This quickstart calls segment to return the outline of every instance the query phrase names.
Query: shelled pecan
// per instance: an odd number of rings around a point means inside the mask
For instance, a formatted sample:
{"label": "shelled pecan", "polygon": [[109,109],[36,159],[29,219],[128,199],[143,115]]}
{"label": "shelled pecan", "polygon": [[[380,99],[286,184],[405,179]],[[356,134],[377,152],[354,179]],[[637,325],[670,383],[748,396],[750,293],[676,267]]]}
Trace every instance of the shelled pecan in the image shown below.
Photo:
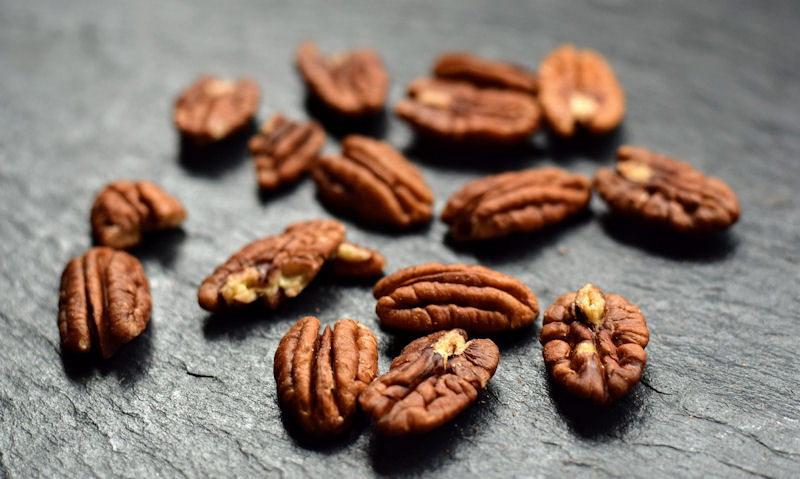
{"label": "shelled pecan", "polygon": [[607,404],[624,395],[639,381],[648,358],[644,350],[650,339],[645,319],[638,308],[619,295],[606,294],[591,284],[587,284],[576,292],[564,295],[548,308],[544,315],[543,326],[540,335],[545,363],[554,380],[576,396],[601,404]]}
{"label": "shelled pecan", "polygon": [[252,119],[257,109],[259,100],[259,88],[252,79],[244,78],[234,81],[222,80],[209,74],[200,78],[183,92],[176,101],[174,111],[174,122],[181,134],[197,143],[208,143],[222,140],[246,126]]}
{"label": "shelled pecan", "polygon": [[378,251],[346,241],[343,241],[339,246],[337,251],[331,259],[333,274],[341,278],[356,279],[373,278],[381,274],[386,263],[385,257]]}
{"label": "shelled pecan", "polygon": [[456,240],[479,240],[504,236],[514,233],[534,231],[559,222],[587,207],[591,195],[590,182],[586,177],[556,168],[542,168],[493,175],[470,182],[451,196],[441,216],[442,220],[451,226],[451,236]]}
{"label": "shelled pecan", "polygon": [[629,216],[651,223],[665,226],[681,232],[698,233],[726,229],[738,220],[740,212],[738,200],[731,188],[718,178],[708,177],[693,168],[689,164],[640,148],[626,145],[618,148],[616,169],[602,168],[598,170],[593,182],[593,187],[612,209]]}
{"label": "shelled pecan", "polygon": [[418,169],[397,151],[385,142],[358,135],[351,135],[342,140],[342,156],[324,156],[313,166],[312,173],[321,199],[335,209],[354,214],[367,222],[403,228],[428,222],[432,214],[433,194]]}
{"label": "shelled pecan", "polygon": [[407,345],[393,361],[389,371],[376,379],[364,390],[359,399],[362,409],[375,420],[380,431],[388,435],[398,435],[423,433],[439,427],[452,419],[476,400],[478,391],[484,389],[496,370],[499,360],[499,349],[490,339],[475,339],[468,341],[466,332],[458,328],[447,331],[440,331],[418,339]]}
{"label": "shelled pecan", "polygon": [[373,289],[374,298],[378,299],[376,312],[384,326],[408,330],[425,332],[453,328],[462,328],[470,331],[489,334],[517,329],[531,325],[539,313],[537,299],[532,291],[516,279],[484,267],[459,264],[447,265],[429,263],[402,269],[380,280]]}
{"label": "shelled pecan", "polygon": [[504,62],[486,59],[466,52],[449,52],[439,56],[434,65],[434,74],[436,78],[460,81],[465,81],[479,87],[488,87],[515,90],[535,95],[537,91],[537,82],[536,75],[522,67]]}
{"label": "shelled pecan", "polygon": [[61,279],[59,300],[58,325],[63,347],[67,352],[86,353],[93,349],[98,351],[103,358],[109,358],[124,344],[138,336],[146,327],[149,320],[152,304],[148,282],[141,265],[136,258],[125,252],[106,247],[94,247],[82,256],[72,258],[64,269]]}
{"label": "shelled pecan", "polygon": [[154,184],[146,181],[133,182],[122,180],[107,185],[97,196],[91,209],[90,218],[95,244],[121,249],[128,248],[139,244],[144,232],[175,228],[186,218],[186,211],[179,201]]}

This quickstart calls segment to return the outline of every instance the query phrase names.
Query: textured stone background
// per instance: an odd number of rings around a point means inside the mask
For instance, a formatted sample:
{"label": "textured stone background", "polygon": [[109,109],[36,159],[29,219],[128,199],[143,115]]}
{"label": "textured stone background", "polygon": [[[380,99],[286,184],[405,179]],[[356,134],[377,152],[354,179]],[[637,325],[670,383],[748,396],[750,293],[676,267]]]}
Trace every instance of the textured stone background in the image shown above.
{"label": "textured stone background", "polygon": [[[445,475],[449,477],[507,475],[796,476],[800,470],[798,326],[800,126],[800,8],[797,2],[598,1],[486,2],[475,0],[328,3],[32,1],[0,3],[0,475],[17,476],[276,476]],[[400,235],[365,229],[348,221],[351,239],[382,249],[389,259],[388,271],[426,261],[481,263],[518,277],[535,291],[543,307],[589,280],[606,290],[624,295],[642,309],[650,327],[649,361],[643,379],[627,397],[606,409],[575,402],[547,381],[535,328],[498,339],[503,356],[497,373],[475,405],[442,429],[417,439],[382,439],[364,419],[347,435],[328,443],[311,442],[284,419],[276,403],[271,359],[280,336],[303,314],[317,314],[324,323],[350,316],[371,326],[379,337],[382,371],[408,339],[379,329],[369,285],[336,285],[322,277],[297,300],[275,313],[229,320],[211,317],[196,305],[196,286],[213,268],[246,242],[279,231],[292,221],[332,215],[316,202],[311,181],[270,197],[260,197],[243,139],[199,157],[182,150],[170,120],[175,95],[201,72],[254,76],[262,87],[261,120],[279,109],[298,119],[319,113],[304,91],[291,62],[295,45],[310,36],[328,51],[369,44],[380,51],[393,79],[389,103],[401,97],[405,83],[427,72],[435,54],[454,47],[534,66],[544,54],[565,40],[598,49],[608,57],[626,90],[630,110],[620,133],[603,141],[554,142],[542,133],[524,147],[505,151],[457,151],[416,143],[409,129],[390,114],[371,124],[350,126],[329,122],[328,152],[337,151],[337,136],[355,128],[385,138],[418,164],[437,194],[436,212],[464,181],[504,170],[553,164],[590,175],[598,166],[611,164],[613,148],[624,141],[673,154],[728,182],[739,195],[744,216],[729,233],[702,240],[687,240],[645,230],[607,216],[603,203],[594,199],[589,214],[549,231],[471,248],[455,247],[443,241],[446,229],[439,220],[422,230]],[[153,237],[136,251],[151,281],[154,310],[146,333],[105,363],[68,360],[61,356],[56,320],[58,280],[66,261],[90,247],[88,215],[93,196],[106,182],[119,178],[154,179],[185,202],[190,215],[182,231]]]}

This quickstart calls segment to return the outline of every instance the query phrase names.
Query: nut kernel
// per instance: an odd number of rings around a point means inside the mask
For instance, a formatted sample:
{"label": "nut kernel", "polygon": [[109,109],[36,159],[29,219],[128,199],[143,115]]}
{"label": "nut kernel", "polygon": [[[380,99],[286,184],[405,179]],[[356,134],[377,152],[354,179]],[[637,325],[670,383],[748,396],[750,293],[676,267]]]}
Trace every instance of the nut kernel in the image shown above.
{"label": "nut kernel", "polygon": [[651,179],[654,173],[651,167],[643,163],[632,161],[626,161],[617,163],[617,170],[626,179],[637,182],[645,182]]}
{"label": "nut kernel", "polygon": [[260,281],[260,274],[256,268],[251,267],[230,275],[220,291],[227,304],[239,303],[240,304],[248,304],[253,302],[258,298],[259,294],[266,295],[268,291],[274,289],[267,286],[263,286],[259,287]]}
{"label": "nut kernel", "polygon": [[573,116],[580,122],[585,122],[591,119],[597,111],[599,105],[593,97],[582,93],[576,92],[571,95],[569,101],[569,109]]}
{"label": "nut kernel", "polygon": [[434,352],[443,358],[443,362],[446,367],[448,357],[461,354],[467,347],[469,343],[465,341],[463,336],[459,330],[453,330],[446,333],[433,347]]}
{"label": "nut kernel", "polygon": [[589,355],[596,354],[597,350],[595,346],[589,341],[585,341],[580,343],[575,347],[574,351],[574,355]]}
{"label": "nut kernel", "polygon": [[373,255],[370,251],[348,242],[343,242],[339,247],[337,251],[337,256],[345,261],[356,262],[367,261]]}
{"label": "nut kernel", "polygon": [[601,290],[590,283],[588,283],[578,290],[574,304],[576,316],[589,322],[596,326],[602,325],[605,306],[605,301]]}

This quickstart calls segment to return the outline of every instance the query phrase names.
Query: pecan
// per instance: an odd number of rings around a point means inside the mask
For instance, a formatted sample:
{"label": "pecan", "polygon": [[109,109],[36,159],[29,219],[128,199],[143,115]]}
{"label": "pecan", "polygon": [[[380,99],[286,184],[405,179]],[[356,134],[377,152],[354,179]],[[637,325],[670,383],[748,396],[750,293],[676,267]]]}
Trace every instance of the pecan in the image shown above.
{"label": "pecan", "polygon": [[556,168],[542,168],[499,174],[472,181],[451,196],[441,216],[442,220],[451,226],[451,236],[456,240],[479,240],[504,236],[514,233],[534,231],[559,222],[587,207],[591,196],[590,183],[586,177]]}
{"label": "pecan", "polygon": [[619,295],[606,294],[591,284],[587,284],[576,292],[561,296],[545,313],[539,339],[542,344],[545,363],[554,380],[573,394],[600,404],[607,404],[624,395],[639,381],[647,359],[644,349],[650,341],[645,319],[638,308]]}
{"label": "pecan", "polygon": [[442,55],[436,60],[434,67],[434,74],[437,78],[461,81],[465,81],[479,87],[490,87],[515,90],[531,94],[537,94],[537,82],[535,74],[519,66],[499,61],[489,60],[464,52],[450,52]]}
{"label": "pecan", "polygon": [[457,327],[480,333],[497,333],[529,326],[539,314],[537,299],[532,291],[516,279],[484,267],[459,264],[447,265],[429,263],[402,269],[380,280],[372,291],[377,300],[376,313],[384,325],[401,329],[426,332]]}
{"label": "pecan", "polygon": [[93,349],[98,350],[103,358],[109,358],[124,344],[138,336],[146,327],[149,320],[152,304],[148,282],[140,263],[136,258],[125,252],[106,247],[94,247],[82,256],[71,259],[62,273],[59,300],[58,325],[63,347],[67,352],[86,353]]}
{"label": "pecan", "polygon": [[95,244],[121,249],[128,248],[139,244],[144,232],[173,228],[177,227],[186,217],[186,211],[179,201],[154,184],[146,181],[134,182],[120,180],[107,185],[97,196],[92,207],[90,217]]}
{"label": "pecan", "polygon": [[312,92],[329,108],[341,114],[349,116],[358,116],[378,112],[383,108],[388,88],[389,78],[377,53],[370,49],[360,49],[325,58],[312,42],[304,42],[297,51],[296,58],[298,69]]}
{"label": "pecan", "polygon": [[540,110],[535,99],[529,95],[515,91],[486,88],[478,88],[467,83],[441,80],[417,79],[408,86],[408,99],[402,100],[395,105],[395,112],[417,130],[421,133],[455,142],[510,144],[527,140],[540,124]]}
{"label": "pecan", "polygon": [[347,241],[343,241],[339,246],[336,253],[331,260],[333,272],[337,277],[355,279],[372,278],[381,274],[386,263],[385,257],[379,252],[375,250],[351,243]]}
{"label": "pecan", "polygon": [[729,186],[717,178],[707,177],[686,163],[640,148],[626,145],[618,148],[616,169],[602,168],[598,170],[592,185],[612,209],[629,216],[638,218],[654,224],[666,226],[681,232],[703,232],[726,229],[738,220],[740,212],[738,200]]}
{"label": "pecan", "polygon": [[174,121],[179,131],[186,137],[198,143],[207,143],[220,141],[246,126],[256,112],[259,99],[259,88],[252,79],[244,78],[234,81],[222,80],[209,74],[200,78],[183,92],[176,101],[174,111]]}
{"label": "pecan", "polygon": [[601,134],[611,131],[619,125],[625,113],[625,99],[623,91],[613,71],[601,54],[591,50],[577,50],[573,45],[564,45],[549,54],[541,63],[539,69],[539,99],[545,116],[552,129],[561,136],[572,136],[576,129],[576,124],[581,125],[593,134]]}
{"label": "pecan", "polygon": [[291,224],[283,234],[259,239],[247,245],[233,255],[204,280],[198,291],[198,303],[206,310],[217,312],[254,303],[259,299],[274,310],[286,299],[297,296],[317,274],[325,261],[335,252],[344,238],[345,228],[340,222],[329,220],[313,220]]}
{"label": "pecan", "polygon": [[320,198],[334,208],[353,213],[368,222],[403,227],[407,227],[428,222],[432,214],[433,194],[418,169],[397,151],[385,142],[358,135],[351,135],[342,140],[342,156],[323,156],[312,169],[312,175],[317,185]]}
{"label": "pecan", "polygon": [[484,389],[496,370],[499,360],[498,347],[490,339],[475,339],[468,341],[466,332],[458,328],[447,331],[440,331],[418,339],[407,345],[393,361],[389,371],[376,379],[364,390],[359,399],[362,409],[376,421],[378,429],[384,434],[393,435],[424,433],[440,426],[454,418],[477,398],[478,391]]}
{"label": "pecan", "polygon": [[357,409],[357,398],[377,374],[378,366],[377,340],[369,328],[351,319],[343,319],[337,322],[332,330],[328,325],[319,336],[320,323],[317,318],[308,316],[299,320],[281,340],[274,357],[274,371],[279,401],[283,407],[289,409],[305,431],[316,436],[323,436],[341,433],[350,425]]}
{"label": "pecan", "polygon": [[260,188],[264,190],[273,190],[282,185],[294,182],[309,169],[325,142],[325,133],[319,123],[312,121],[302,125],[288,120],[282,114],[277,113],[261,126],[260,131],[249,141],[249,149],[253,155]]}

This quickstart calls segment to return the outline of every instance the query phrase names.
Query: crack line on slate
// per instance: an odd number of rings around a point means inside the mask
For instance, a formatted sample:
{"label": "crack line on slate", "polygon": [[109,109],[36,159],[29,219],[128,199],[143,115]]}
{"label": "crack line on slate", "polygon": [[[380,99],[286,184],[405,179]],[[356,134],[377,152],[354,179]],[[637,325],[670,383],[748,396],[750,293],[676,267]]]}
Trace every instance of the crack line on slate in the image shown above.
{"label": "crack line on slate", "polygon": [[743,436],[749,438],[768,450],[773,453],[785,456],[792,456],[796,457],[800,456],[800,453],[796,453],[777,449],[767,444],[757,436],[752,433],[746,432],[739,429],[732,425],[720,420],[707,416],[697,415],[692,413],[684,408],[683,408],[692,418],[704,420],[726,427]]}
{"label": "crack line on slate", "polygon": [[633,442],[629,443],[625,443],[633,446],[656,447],[661,447],[671,449],[675,451],[690,454],[697,454],[701,452],[684,449],[673,445],[660,443],[653,443]]}
{"label": "crack line on slate", "polygon": [[648,389],[650,389],[655,392],[662,395],[673,395],[672,393],[668,393],[660,390],[651,385],[649,382],[643,379],[640,379],[640,382],[645,385]]}
{"label": "crack line on slate", "polygon": [[204,378],[211,378],[217,380],[219,380],[216,376],[193,372],[187,369],[186,374],[193,377]]}
{"label": "crack line on slate", "polygon": [[750,470],[742,466],[711,456],[713,457],[722,464],[723,464],[751,475],[763,478],[770,479],[772,476],[765,475],[752,470]]}

